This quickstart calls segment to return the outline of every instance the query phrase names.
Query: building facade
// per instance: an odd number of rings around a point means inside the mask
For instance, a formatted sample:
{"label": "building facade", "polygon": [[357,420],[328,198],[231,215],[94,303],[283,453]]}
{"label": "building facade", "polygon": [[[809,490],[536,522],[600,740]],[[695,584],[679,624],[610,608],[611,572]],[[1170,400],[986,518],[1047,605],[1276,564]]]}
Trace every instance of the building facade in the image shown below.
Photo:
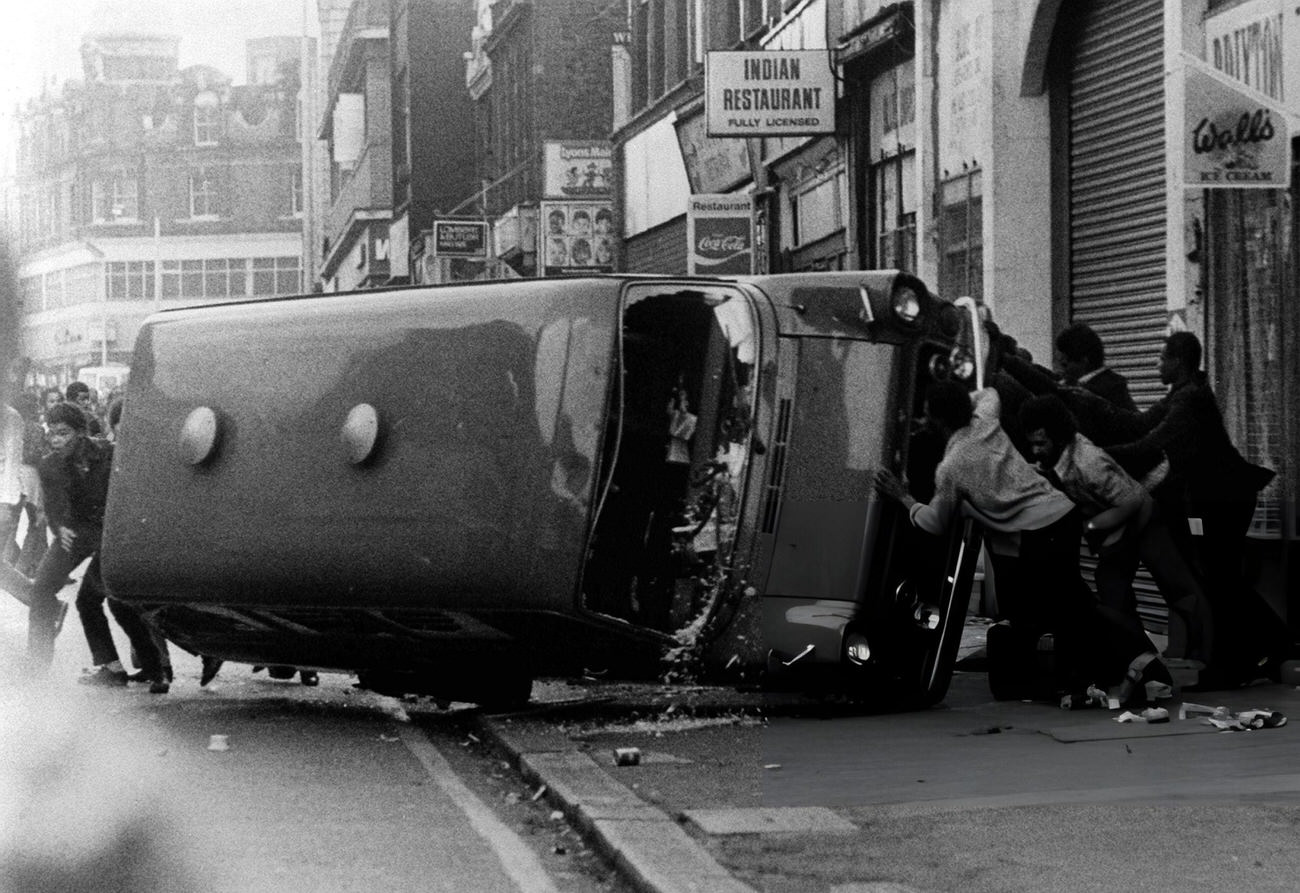
{"label": "building facade", "polygon": [[325,81],[325,98],[317,136],[328,144],[328,203],[324,213],[319,278],[324,291],[342,291],[386,284],[390,278],[392,256],[390,236],[393,196],[392,117],[391,113],[389,17],[388,0],[354,0],[336,42],[322,39],[325,44],[334,43]]}
{"label": "building facade", "polygon": [[178,38],[156,34],[99,32],[88,35],[82,45],[84,79],[32,101],[21,112],[14,234],[24,315],[22,341],[36,383],[67,383],[84,366],[128,363],[140,323],[156,308],[297,293],[302,288],[300,252],[301,171],[294,115],[298,85],[296,44],[260,43],[257,49],[259,81],[235,87],[228,75],[208,67],[177,68]]}
{"label": "building facade", "polygon": [[479,188],[475,141],[466,137],[474,132],[474,106],[465,83],[465,54],[475,19],[475,0],[390,0],[392,115],[392,282],[411,282],[411,246],[415,243],[417,257],[423,254],[424,239],[434,221],[471,198]]}
{"label": "building facade", "polygon": [[598,0],[549,0],[543,4],[527,0],[478,0],[464,74],[474,108],[477,175],[482,187],[452,211],[452,215],[484,219],[492,230],[492,272],[498,275],[538,276],[538,212],[546,190],[546,143],[556,141],[607,143],[613,121],[611,44],[626,27],[623,7]]}
{"label": "building facade", "polygon": [[[753,193],[760,245],[755,269],[902,268],[915,271],[942,295],[982,297],[1009,332],[1049,364],[1054,335],[1072,321],[1088,322],[1104,339],[1109,365],[1128,376],[1139,405],[1148,406],[1164,394],[1155,367],[1163,337],[1173,329],[1194,330],[1206,345],[1206,366],[1235,442],[1246,457],[1279,473],[1261,496],[1251,534],[1252,567],[1277,612],[1299,628],[1300,350],[1296,153],[1300,94],[1300,9],[1271,0],[1009,0],[812,0],[717,5],[689,0],[629,0],[626,79],[614,81],[630,112],[614,132],[624,270],[686,272],[686,196],[692,192]],[[795,137],[723,138],[691,131],[701,100],[705,50],[823,48],[838,77],[835,133]],[[1148,591],[1143,608],[1158,615],[1158,598]]]}

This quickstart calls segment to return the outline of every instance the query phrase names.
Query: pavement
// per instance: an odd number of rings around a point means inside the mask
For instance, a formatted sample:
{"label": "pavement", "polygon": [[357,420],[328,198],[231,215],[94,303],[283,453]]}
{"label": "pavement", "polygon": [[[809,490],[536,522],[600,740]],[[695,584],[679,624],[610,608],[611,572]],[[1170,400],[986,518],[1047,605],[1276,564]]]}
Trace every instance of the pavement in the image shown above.
{"label": "pavement", "polygon": [[[1042,866],[1012,865],[1009,880],[977,880],[1005,867],[989,864],[954,875],[950,864],[852,883],[858,853],[879,850],[883,858],[912,858],[927,825],[959,828],[955,836],[976,834],[966,823],[1016,823],[1016,833],[1035,833],[1047,819],[1033,811],[1094,810],[1097,833],[1110,829],[1120,850],[1129,845],[1123,833],[1144,834],[1139,806],[1158,805],[1162,816],[1188,798],[1205,798],[1214,805],[1189,807],[1177,842],[1163,841],[1166,853],[1186,852],[1185,861],[1240,858],[1196,838],[1196,826],[1232,828],[1242,797],[1266,805],[1270,798],[1300,798],[1300,776],[1292,772],[1295,725],[1236,734],[1230,743],[1200,715],[1179,719],[1180,704],[1227,706],[1232,713],[1262,706],[1300,720],[1300,687],[1271,683],[1225,692],[1196,693],[1162,702],[1172,716],[1167,723],[1117,722],[1119,709],[1060,710],[1054,703],[993,701],[978,659],[986,623],[977,619],[968,625],[961,664],[945,702],[927,711],[878,716],[815,699],[709,686],[539,683],[531,709],[512,714],[480,715],[480,730],[500,746],[521,771],[638,889],[652,893],[767,890],[908,891],[919,889],[1168,889],[1118,860],[1101,870],[1093,860],[1070,886],[1042,887]],[[1279,845],[1253,861],[1252,890],[1293,889],[1299,868]],[[1269,849],[1268,822],[1246,821],[1258,849]],[[892,851],[882,821],[888,819],[904,831]],[[1296,816],[1276,824],[1278,839],[1290,839]],[[1116,764],[1119,748],[1138,759]],[[959,865],[969,854],[953,851],[949,862]],[[1077,879],[1101,877],[1095,888]],[[951,846],[942,839],[920,848]]]}

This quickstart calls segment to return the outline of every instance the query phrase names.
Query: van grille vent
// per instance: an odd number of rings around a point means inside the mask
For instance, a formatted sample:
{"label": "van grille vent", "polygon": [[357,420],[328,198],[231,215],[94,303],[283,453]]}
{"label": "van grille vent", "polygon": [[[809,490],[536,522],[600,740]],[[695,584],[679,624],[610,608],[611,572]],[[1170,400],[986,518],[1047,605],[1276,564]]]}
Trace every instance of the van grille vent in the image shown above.
{"label": "van grille vent", "polygon": [[792,402],[788,397],[779,401],[775,438],[770,451],[771,456],[767,483],[765,489],[761,532],[765,534],[773,534],[779,510],[781,491],[783,486],[791,421]]}

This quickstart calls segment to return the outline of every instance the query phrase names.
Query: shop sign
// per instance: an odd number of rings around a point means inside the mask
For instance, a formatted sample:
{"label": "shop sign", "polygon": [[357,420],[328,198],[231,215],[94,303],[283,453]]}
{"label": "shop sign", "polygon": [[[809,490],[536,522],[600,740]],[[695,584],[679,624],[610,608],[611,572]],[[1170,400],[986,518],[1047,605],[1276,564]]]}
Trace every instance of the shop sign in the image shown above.
{"label": "shop sign", "polygon": [[449,220],[436,220],[433,224],[432,243],[433,247],[432,254],[439,257],[459,257],[482,258],[487,257],[487,224],[483,221]]}
{"label": "shop sign", "polygon": [[612,144],[606,141],[546,141],[544,145],[544,190],[546,198],[563,199],[592,199],[612,197]]}
{"label": "shop sign", "polygon": [[1285,108],[1300,111],[1300,7],[1290,16],[1290,4],[1274,0],[1247,0],[1205,19],[1206,59],[1213,68],[1280,103]]}
{"label": "shop sign", "polygon": [[748,275],[754,273],[754,206],[752,194],[713,194],[692,196],[688,199],[687,214],[687,275]]}
{"label": "shop sign", "polygon": [[744,140],[711,138],[707,133],[706,118],[701,107],[700,113],[679,118],[675,123],[677,138],[692,193],[721,193],[752,177],[750,144]]}
{"label": "shop sign", "polygon": [[872,56],[885,50],[894,50],[901,46],[911,47],[912,36],[908,27],[909,21],[897,12],[893,12],[883,19],[868,25],[844,39],[836,49],[837,64],[842,65]]}
{"label": "shop sign", "polygon": [[828,50],[761,50],[757,51],[712,51],[707,54],[705,76],[705,101],[708,135],[718,137],[792,136],[833,133],[835,129],[835,81]]}
{"label": "shop sign", "polygon": [[1184,186],[1191,188],[1288,188],[1290,184],[1290,137],[1287,118],[1268,98],[1226,78],[1195,57],[1184,56],[1184,113],[1181,139],[1184,147]]}
{"label": "shop sign", "polygon": [[517,205],[493,222],[493,236],[497,257],[507,257],[516,252],[526,255],[533,255],[537,245],[537,226],[538,210],[536,206],[528,207]]}
{"label": "shop sign", "polygon": [[608,273],[613,271],[614,237],[612,222],[612,206],[610,202],[588,201],[561,202],[545,201],[540,204],[539,239],[539,255],[544,276],[568,276]]}

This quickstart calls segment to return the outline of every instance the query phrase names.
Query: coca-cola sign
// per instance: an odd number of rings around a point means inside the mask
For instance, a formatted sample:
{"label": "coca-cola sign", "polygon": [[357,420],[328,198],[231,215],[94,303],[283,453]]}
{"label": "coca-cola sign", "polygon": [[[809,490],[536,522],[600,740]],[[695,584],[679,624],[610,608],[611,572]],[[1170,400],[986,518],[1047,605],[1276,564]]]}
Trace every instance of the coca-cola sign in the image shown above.
{"label": "coca-cola sign", "polygon": [[745,195],[699,195],[691,197],[688,204],[688,272],[694,274],[719,275],[745,275],[753,272],[754,251],[752,196]]}

